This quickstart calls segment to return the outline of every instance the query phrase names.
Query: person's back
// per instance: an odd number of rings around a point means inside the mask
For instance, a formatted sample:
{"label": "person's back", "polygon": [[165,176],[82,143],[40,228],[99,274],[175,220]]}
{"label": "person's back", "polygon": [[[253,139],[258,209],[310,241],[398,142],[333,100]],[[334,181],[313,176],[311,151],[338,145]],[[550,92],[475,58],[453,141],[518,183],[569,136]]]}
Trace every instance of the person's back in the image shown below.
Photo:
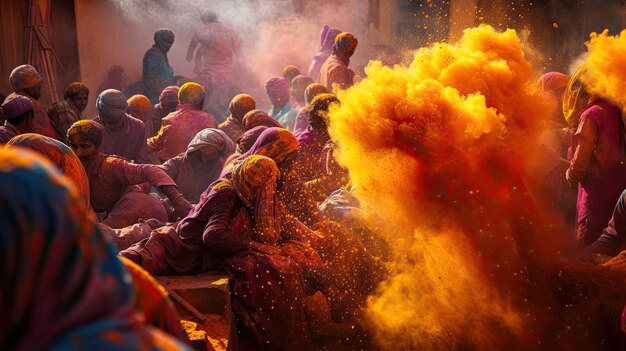
{"label": "person's back", "polygon": [[34,106],[31,100],[24,96],[13,94],[7,97],[0,108],[0,111],[6,119],[4,125],[0,126],[0,144],[6,143],[14,137],[20,134],[32,132],[34,123]]}
{"label": "person's back", "polygon": [[160,162],[164,162],[172,158],[185,151],[190,142],[197,133],[206,128],[213,128],[217,126],[215,118],[210,114],[201,109],[205,96],[204,90],[198,83],[186,83],[179,89],[179,99],[180,103],[176,111],[172,113],[162,120],[162,125],[160,130],[155,137],[148,139],[148,147],[153,152],[158,152],[158,157]]}
{"label": "person's back", "polygon": [[321,68],[320,75],[320,84],[324,85],[329,91],[334,92],[338,89],[346,89],[353,85],[354,72],[348,68],[350,58],[354,53],[358,44],[356,37],[349,33],[343,32],[336,36],[333,48],[333,53],[324,63]]}

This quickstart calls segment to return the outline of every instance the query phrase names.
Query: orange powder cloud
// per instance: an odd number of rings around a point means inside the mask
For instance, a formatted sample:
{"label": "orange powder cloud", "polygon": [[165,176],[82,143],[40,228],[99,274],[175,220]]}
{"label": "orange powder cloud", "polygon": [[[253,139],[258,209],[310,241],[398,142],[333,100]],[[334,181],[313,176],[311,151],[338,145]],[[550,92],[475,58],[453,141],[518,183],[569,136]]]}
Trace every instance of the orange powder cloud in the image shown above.
{"label": "orange powder cloud", "polygon": [[484,349],[512,349],[540,347],[553,338],[551,325],[563,315],[544,317],[555,302],[551,296],[554,287],[545,280],[558,270],[556,263],[570,239],[564,237],[561,222],[542,194],[534,190],[542,175],[536,161],[539,155],[537,139],[551,107],[532,93],[532,68],[514,31],[497,32],[489,25],[466,30],[457,44],[440,43],[418,50],[409,66],[385,67],[374,61],[366,68],[367,78],[338,96],[343,104],[330,113],[330,134],[339,144],[338,161],[348,169],[358,197],[369,216],[370,223],[390,244],[394,252],[390,276],[369,300],[367,311],[376,341],[384,349],[451,349],[469,347]]}

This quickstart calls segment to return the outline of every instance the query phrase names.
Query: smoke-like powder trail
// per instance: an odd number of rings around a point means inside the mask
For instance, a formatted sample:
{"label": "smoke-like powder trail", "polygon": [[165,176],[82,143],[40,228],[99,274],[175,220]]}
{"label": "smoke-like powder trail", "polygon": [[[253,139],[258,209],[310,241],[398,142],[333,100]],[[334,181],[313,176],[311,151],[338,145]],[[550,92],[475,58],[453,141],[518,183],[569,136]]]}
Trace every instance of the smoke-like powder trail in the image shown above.
{"label": "smoke-like powder trail", "polygon": [[589,53],[588,57],[585,61],[586,67],[586,71],[581,78],[591,92],[607,98],[620,104],[626,107],[626,65],[623,58],[626,57],[626,30],[622,31],[620,35],[610,36],[607,29],[599,34],[593,32],[590,36],[590,41],[586,43]]}
{"label": "smoke-like powder trail", "polygon": [[558,262],[571,243],[558,215],[535,188],[542,175],[536,161],[539,155],[537,139],[550,108],[538,97],[531,95],[532,68],[514,31],[497,32],[489,26],[466,29],[458,44],[438,44],[418,50],[409,66],[385,67],[373,61],[366,70],[368,78],[339,95],[342,105],[330,113],[330,133],[339,145],[338,161],[348,169],[362,206],[370,213],[370,223],[393,246],[394,254],[391,275],[370,299],[367,310],[377,343],[384,349],[534,349],[557,345],[573,345],[581,339],[575,336],[584,328],[559,300],[561,283],[551,280],[560,276]]}

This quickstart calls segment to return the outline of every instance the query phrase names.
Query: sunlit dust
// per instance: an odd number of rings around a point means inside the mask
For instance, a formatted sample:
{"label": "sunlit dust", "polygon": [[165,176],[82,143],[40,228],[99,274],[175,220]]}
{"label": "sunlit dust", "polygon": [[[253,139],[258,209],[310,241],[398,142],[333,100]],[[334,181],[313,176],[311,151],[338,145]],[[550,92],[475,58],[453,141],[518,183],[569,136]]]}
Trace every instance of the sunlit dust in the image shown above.
{"label": "sunlit dust", "polygon": [[371,210],[370,221],[394,248],[395,258],[390,266],[391,276],[370,299],[367,309],[377,342],[385,349],[448,349],[468,346],[491,349],[530,348],[550,339],[544,326],[558,328],[551,315],[549,323],[543,316],[553,301],[542,281],[554,271],[568,238],[564,238],[558,218],[541,194],[534,192],[536,180],[542,176],[535,163],[538,153],[534,142],[551,108],[540,97],[531,95],[532,66],[526,58],[515,31],[497,32],[488,25],[466,30],[457,44],[438,44],[418,50],[409,66],[385,67],[374,61],[366,69],[368,77],[340,95],[341,107],[331,113],[330,133],[340,146],[338,161],[348,168],[358,197],[365,209]]}

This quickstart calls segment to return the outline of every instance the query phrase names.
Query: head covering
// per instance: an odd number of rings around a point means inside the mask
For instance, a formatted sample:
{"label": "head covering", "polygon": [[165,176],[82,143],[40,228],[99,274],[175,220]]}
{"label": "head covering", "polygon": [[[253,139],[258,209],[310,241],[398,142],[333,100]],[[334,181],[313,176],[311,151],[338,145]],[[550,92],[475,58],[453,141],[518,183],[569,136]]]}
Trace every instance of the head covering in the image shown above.
{"label": "head covering", "polygon": [[343,32],[338,34],[333,45],[333,49],[335,52],[339,52],[352,55],[357,48],[358,42],[357,38],[353,35],[347,32]]}
{"label": "head covering", "polygon": [[272,117],[265,112],[261,110],[256,109],[250,111],[243,116],[242,123],[244,132],[258,126],[275,127],[282,127],[282,125]]}
{"label": "head covering", "polygon": [[163,108],[165,106],[172,105],[176,106],[178,103],[178,99],[179,87],[174,85],[166,87],[162,90],[159,96],[159,102]]}
{"label": "head covering", "polygon": [[322,49],[331,49],[334,43],[336,36],[341,33],[341,30],[334,28],[328,27],[330,26],[326,25],[325,24],[320,33],[320,45]]}
{"label": "head covering", "polygon": [[192,82],[188,82],[183,85],[179,90],[178,95],[178,99],[180,104],[189,104],[195,106],[202,106],[205,98],[205,92],[204,88],[200,85],[196,83]]}
{"label": "head covering", "polygon": [[296,67],[292,65],[288,65],[283,68],[282,73],[282,77],[286,79],[288,83],[291,83],[292,79],[301,74],[300,70]]}
{"label": "head covering", "polygon": [[237,152],[241,154],[245,153],[252,148],[258,138],[262,132],[269,127],[263,126],[257,126],[247,131],[238,139],[237,146]]}
{"label": "head covering", "polygon": [[34,110],[34,106],[30,99],[24,96],[16,94],[12,94],[2,103],[1,110],[2,114],[5,118],[10,120],[20,116],[26,112]]}
{"label": "head covering", "polygon": [[100,115],[101,114],[113,118],[121,119],[125,117],[128,106],[127,100],[122,92],[118,90],[112,89],[108,89],[101,92],[96,101],[96,107]]}
{"label": "head covering", "polygon": [[82,207],[85,214],[91,212],[89,180],[80,159],[76,155],[66,144],[56,140],[39,134],[31,133],[16,135],[5,146],[5,148],[16,147],[22,147],[30,149],[45,157],[50,161],[67,177],[71,180],[76,188],[81,199]]}
{"label": "head covering", "polygon": [[313,99],[318,95],[325,93],[329,93],[327,88],[323,85],[318,83],[314,83],[307,86],[304,93],[305,97],[305,102],[306,104],[310,104]]}
{"label": "head covering", "polygon": [[289,131],[283,128],[276,128],[274,127],[265,129],[259,136],[253,146],[244,154],[239,159],[244,159],[252,155],[260,155],[272,158],[275,162],[279,162],[287,155],[299,149],[299,145],[296,137]]}
{"label": "head covering", "polygon": [[208,146],[215,146],[224,159],[235,151],[235,144],[224,132],[218,129],[210,128],[206,128],[197,133],[194,138],[190,142],[186,151],[186,154],[196,151]]}
{"label": "head covering", "polygon": [[306,100],[304,98],[305,90],[309,85],[315,82],[309,77],[305,75],[297,75],[291,82],[291,96],[292,100],[301,103],[302,103]]}
{"label": "head covering", "polygon": [[118,336],[113,342],[121,342],[126,347],[134,347],[130,340],[133,327],[136,323],[131,317],[131,290],[130,279],[116,255],[114,248],[85,213],[75,189],[69,180],[61,175],[49,161],[26,149],[13,148],[0,151],[0,196],[2,203],[0,210],[0,220],[2,227],[0,234],[0,256],[2,260],[0,303],[1,316],[0,349],[9,350],[34,350],[47,349],[55,346],[61,349],[70,348],[69,339],[84,349],[106,349],[105,332],[111,332]]}
{"label": "head covering", "polygon": [[42,82],[42,78],[38,71],[32,66],[27,64],[25,65],[21,65],[15,68],[11,73],[9,78],[12,88],[16,91],[20,91],[34,86]]}
{"label": "head covering", "polygon": [[548,72],[541,76],[537,84],[537,90],[541,92],[550,93],[550,94],[559,95],[563,94],[570,80],[570,77],[562,73],[558,72]]}
{"label": "head covering", "polygon": [[81,82],[73,82],[68,85],[64,94],[64,98],[66,99],[74,97],[79,94],[79,93],[84,92],[88,95],[89,95],[89,89],[86,84],[85,84]]}
{"label": "head covering", "polygon": [[321,94],[315,97],[308,107],[308,116],[311,127],[316,130],[321,130],[326,128],[327,124],[327,113],[329,110],[330,105],[335,103],[339,104],[340,103],[336,96],[332,94],[327,93]]}
{"label": "head covering", "polygon": [[204,10],[202,14],[201,15],[201,19],[203,22],[208,24],[209,23],[217,22],[218,16],[214,11],[210,10]]}
{"label": "head covering", "polygon": [[175,36],[172,30],[166,28],[162,28],[158,30],[157,30],[154,35],[154,41],[156,45],[160,48],[170,48],[173,43],[175,39]]}
{"label": "head covering", "polygon": [[255,109],[256,103],[253,97],[249,95],[245,94],[238,94],[232,99],[229,105],[229,110],[233,118],[239,121],[242,121],[243,117],[250,111]]}
{"label": "head covering", "polygon": [[563,106],[562,104],[564,118],[570,126],[577,126],[582,112],[587,103],[585,96],[589,97],[586,88],[581,78],[586,71],[586,65],[581,65],[571,78],[568,84],[563,97]]}
{"label": "head covering", "polygon": [[137,94],[128,99],[128,112],[134,117],[139,119],[145,123],[151,119],[153,114],[152,107],[150,101],[145,95]]}
{"label": "head covering", "polygon": [[99,147],[102,141],[103,135],[103,126],[95,121],[89,120],[79,120],[73,124],[68,130],[67,134],[67,138],[70,139],[76,136],[81,140],[91,141],[96,147]]}
{"label": "head covering", "polygon": [[277,244],[281,232],[279,203],[276,196],[276,182],[280,175],[280,173],[274,161],[267,157],[257,155],[253,155],[238,163],[233,169],[231,180],[234,189],[238,196],[247,207],[253,209],[254,213],[254,236],[253,240],[268,244]]}
{"label": "head covering", "polygon": [[276,98],[281,98],[284,100],[289,100],[289,82],[285,78],[279,77],[274,77],[266,81],[264,86],[267,94],[270,99],[273,100]]}

